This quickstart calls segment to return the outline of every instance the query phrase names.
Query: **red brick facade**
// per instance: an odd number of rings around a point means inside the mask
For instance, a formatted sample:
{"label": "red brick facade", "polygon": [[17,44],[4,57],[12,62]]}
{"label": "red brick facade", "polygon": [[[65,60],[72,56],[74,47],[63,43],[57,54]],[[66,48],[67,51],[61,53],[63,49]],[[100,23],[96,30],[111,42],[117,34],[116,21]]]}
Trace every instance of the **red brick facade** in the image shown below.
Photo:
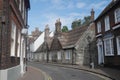
{"label": "red brick facade", "polygon": [[[96,25],[96,30],[95,28],[96,34],[96,36],[97,40],[101,39],[103,44],[103,48],[104,58],[104,64],[108,66],[109,65],[110,66],[114,66],[112,65],[116,66],[120,66],[120,55],[118,55],[117,48],[117,40],[116,39],[119,35],[120,37],[120,27],[115,29],[113,28],[116,26],[120,24],[120,22],[116,23],[115,22],[115,10],[119,8],[120,8],[120,1],[118,0],[114,1],[113,1],[106,7],[95,21]],[[109,34],[113,36],[113,47],[114,49],[113,56],[106,56],[105,53],[105,47],[104,40],[107,34],[108,36]],[[110,29],[107,31],[105,31],[105,17],[108,16],[109,16]],[[100,22],[101,22],[101,32],[98,32],[97,23]]]}
{"label": "red brick facade", "polygon": [[[18,38],[18,29],[21,33],[22,28],[26,27],[27,25],[22,17],[22,10],[20,13],[19,6],[19,0],[0,0],[0,69],[4,69],[12,67],[18,65],[20,62],[20,57],[17,57],[17,50],[18,42],[17,44]],[[11,31],[12,33],[11,29],[12,21],[14,21],[16,25],[16,36],[15,45],[16,43],[15,48],[15,56],[10,56],[11,52],[10,54],[11,50]],[[29,7],[28,3],[29,5],[29,0],[24,0],[26,1],[22,0],[22,2],[24,1],[25,3],[26,13],[27,12]],[[24,14],[26,15],[28,13]],[[26,18],[27,20],[27,15]]]}

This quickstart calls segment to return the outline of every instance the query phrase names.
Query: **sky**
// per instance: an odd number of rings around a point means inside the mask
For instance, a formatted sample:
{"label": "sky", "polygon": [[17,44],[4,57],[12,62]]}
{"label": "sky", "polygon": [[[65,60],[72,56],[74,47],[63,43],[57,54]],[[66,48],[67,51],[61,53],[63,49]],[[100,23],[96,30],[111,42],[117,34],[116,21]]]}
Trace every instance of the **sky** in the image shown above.
{"label": "sky", "polygon": [[48,24],[50,29],[50,31],[54,31],[55,27],[55,24],[56,20],[60,18],[62,25],[63,26],[68,26],[69,30],[71,29],[71,25],[72,21],[76,20],[77,19],[83,19],[85,15],[86,16],[89,16],[90,14],[91,9],[93,8],[95,12],[95,17],[96,19],[101,12],[112,0],[30,0],[30,4],[31,8],[28,15],[28,25],[30,26],[29,29],[29,34],[32,31],[37,27],[38,27],[40,31],[44,31],[46,25]]}

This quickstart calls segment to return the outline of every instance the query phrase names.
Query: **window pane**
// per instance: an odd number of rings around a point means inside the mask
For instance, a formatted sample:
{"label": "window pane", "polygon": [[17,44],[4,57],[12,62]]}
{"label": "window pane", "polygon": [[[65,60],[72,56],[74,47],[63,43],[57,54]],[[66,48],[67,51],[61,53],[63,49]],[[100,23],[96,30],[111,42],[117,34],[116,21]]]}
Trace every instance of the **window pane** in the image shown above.
{"label": "window pane", "polygon": [[97,28],[98,32],[101,32],[101,23],[99,21],[97,24]]}
{"label": "window pane", "polygon": [[106,54],[110,54],[110,40],[106,40]]}
{"label": "window pane", "polygon": [[119,46],[118,45],[120,51],[120,36],[118,39],[118,44]]}
{"label": "window pane", "polygon": [[109,30],[110,28],[109,17],[108,15],[106,18],[105,16],[105,31]]}
{"label": "window pane", "polygon": [[116,15],[116,22],[120,22],[120,8],[115,11]]}

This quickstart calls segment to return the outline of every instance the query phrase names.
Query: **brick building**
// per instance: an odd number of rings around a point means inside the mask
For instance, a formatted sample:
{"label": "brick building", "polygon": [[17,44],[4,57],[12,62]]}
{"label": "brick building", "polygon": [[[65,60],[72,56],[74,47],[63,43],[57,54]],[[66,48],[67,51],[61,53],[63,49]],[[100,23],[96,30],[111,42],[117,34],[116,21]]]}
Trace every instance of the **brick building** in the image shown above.
{"label": "brick building", "polygon": [[109,5],[106,6],[106,7],[101,13],[95,21],[96,27],[96,37],[97,41],[98,53],[98,62],[100,65],[103,64],[107,66],[120,66],[120,0],[112,0]]}
{"label": "brick building", "polygon": [[28,25],[27,22],[28,15],[28,11],[30,8],[30,4],[29,0],[0,0],[0,80],[16,80],[19,76],[20,78],[20,72],[22,75],[25,71],[25,64],[26,48],[26,37]]}

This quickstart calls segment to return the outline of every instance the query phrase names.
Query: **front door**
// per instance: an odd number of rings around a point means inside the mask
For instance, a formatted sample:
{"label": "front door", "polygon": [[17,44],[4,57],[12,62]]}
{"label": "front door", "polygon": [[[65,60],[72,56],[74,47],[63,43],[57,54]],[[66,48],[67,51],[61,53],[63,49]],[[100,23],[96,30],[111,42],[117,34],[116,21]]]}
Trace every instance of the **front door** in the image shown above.
{"label": "front door", "polygon": [[99,44],[98,47],[98,64],[103,64],[104,63],[104,59],[103,48],[102,44]]}

